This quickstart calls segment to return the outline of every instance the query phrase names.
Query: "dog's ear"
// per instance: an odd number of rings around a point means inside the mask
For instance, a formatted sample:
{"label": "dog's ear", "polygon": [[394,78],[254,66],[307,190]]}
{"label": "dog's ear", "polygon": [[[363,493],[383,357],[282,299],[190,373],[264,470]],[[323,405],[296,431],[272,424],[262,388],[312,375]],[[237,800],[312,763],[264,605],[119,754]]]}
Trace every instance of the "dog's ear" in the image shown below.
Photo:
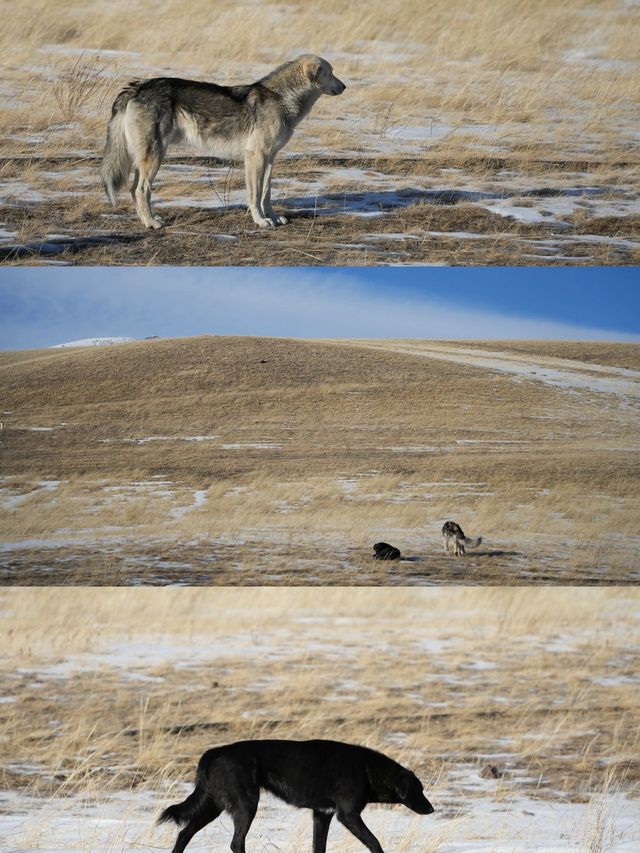
{"label": "dog's ear", "polygon": [[408,796],[411,785],[412,779],[411,775],[405,772],[401,776],[398,780],[396,786],[396,791],[400,799],[401,800],[405,800]]}
{"label": "dog's ear", "polygon": [[322,63],[318,57],[310,57],[304,60],[303,71],[305,75],[310,81],[314,82],[318,80],[322,67]]}

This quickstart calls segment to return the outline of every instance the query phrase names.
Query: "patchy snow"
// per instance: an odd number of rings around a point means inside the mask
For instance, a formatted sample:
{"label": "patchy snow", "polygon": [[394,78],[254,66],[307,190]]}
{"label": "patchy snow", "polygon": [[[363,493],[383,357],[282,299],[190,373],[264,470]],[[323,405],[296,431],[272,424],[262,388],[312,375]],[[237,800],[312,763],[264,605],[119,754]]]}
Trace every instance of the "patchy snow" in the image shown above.
{"label": "patchy snow", "polygon": [[425,125],[408,126],[410,125],[395,125],[387,130],[385,135],[391,139],[423,142],[429,140],[438,141],[451,134],[453,130],[453,126],[438,123],[434,121],[427,126]]}
{"label": "patchy snow", "polygon": [[[20,202],[33,204],[43,202],[45,198],[44,194],[30,186],[25,181],[17,180],[4,180],[0,182],[0,203],[5,204]],[[29,140],[35,144],[44,143],[44,135],[42,138]]]}
{"label": "patchy snow", "polygon": [[124,443],[142,445],[150,442],[165,441],[176,441],[197,442],[212,441],[220,439],[220,435],[207,435],[185,436],[176,435],[172,436],[155,435],[136,438],[108,439],[99,439],[97,443]]}
{"label": "patchy snow", "polygon": [[[565,62],[582,64],[583,65],[593,67],[599,70],[617,70],[622,71],[631,70],[636,68],[636,63],[631,61],[624,60],[608,59],[601,57],[597,48],[582,46],[581,47],[563,51],[560,56]],[[636,0],[624,0],[624,5],[635,5]]]}
{"label": "patchy snow", "polygon": [[482,205],[485,209],[502,216],[514,218],[521,222],[531,223],[549,222],[553,217],[540,211],[533,206],[523,206],[504,201]]}
{"label": "patchy snow", "polygon": [[[241,633],[227,634],[218,639],[209,635],[201,636],[196,644],[187,638],[174,637],[168,638],[161,634],[135,637],[126,640],[109,642],[101,651],[71,654],[64,656],[56,655],[55,662],[21,666],[15,670],[20,674],[37,675],[39,679],[66,679],[78,673],[99,672],[105,669],[116,670],[123,679],[137,678],[140,673],[150,675],[157,667],[188,669],[214,662],[219,665],[221,661],[231,661],[235,658],[256,656],[256,640],[252,633]],[[268,637],[260,637],[260,654],[274,660],[289,658],[291,651],[291,643],[295,643],[295,634],[290,629],[271,630]],[[335,644],[336,654],[339,650],[339,644]]]}
{"label": "patchy snow", "polygon": [[[24,493],[20,493],[5,487],[0,488],[0,509],[14,509],[24,502],[43,493],[52,492],[56,490],[60,485],[62,481],[54,480],[44,480],[36,482],[37,488]],[[33,485],[32,482],[27,485]]]}
{"label": "patchy snow", "polygon": [[136,341],[136,338],[128,337],[97,337],[93,338],[82,339],[51,346],[50,348],[81,347],[106,346],[132,342]]}
{"label": "patchy snow", "polygon": [[207,500],[206,490],[195,490],[193,496],[193,504],[186,506],[182,506],[173,508],[170,513],[171,517],[178,519],[182,518],[185,514],[206,504]]}
{"label": "patchy snow", "polygon": [[608,235],[590,235],[573,235],[567,238],[557,237],[555,239],[541,240],[537,241],[539,245],[557,246],[566,240],[579,243],[612,245],[636,250],[640,248],[640,241],[620,238],[615,238]]}
{"label": "patchy snow", "polygon": [[281,449],[282,445],[278,443],[268,442],[246,442],[242,443],[238,442],[239,443],[224,443],[219,446],[223,449],[230,450],[254,449],[258,450],[277,449]]}
{"label": "patchy snow", "polygon": [[[634,853],[640,843],[640,807],[637,801],[618,795],[593,796],[590,802],[572,803],[543,800],[516,794],[506,796],[497,780],[470,779],[463,772],[432,789],[427,783],[426,792],[436,809],[433,816],[417,816],[401,806],[390,807],[368,806],[362,817],[385,849],[416,850],[436,848],[441,853],[568,853],[592,848],[588,841],[600,835],[607,853]],[[0,833],[11,853],[60,853],[87,853],[92,850],[114,853],[126,849],[155,853],[159,849],[169,849],[176,836],[176,828],[155,826],[154,821],[162,807],[183,799],[191,790],[191,785],[175,785],[167,790],[136,789],[107,796],[100,795],[34,798],[27,792],[10,791],[1,794]],[[311,843],[311,812],[292,808],[268,794],[263,794],[249,836],[254,850],[278,850],[284,853],[309,847]],[[195,851],[227,850],[232,833],[232,820],[225,813],[193,838],[188,848]],[[336,821],[331,823],[329,846],[347,853],[361,853],[362,845]],[[395,742],[400,742],[402,733],[397,733]],[[33,767],[32,773],[41,772],[41,768]]]}
{"label": "patchy snow", "polygon": [[[541,356],[534,362],[535,357],[506,352],[494,352],[426,343],[421,345],[403,344],[387,344],[382,347],[392,351],[459,363],[506,373],[522,378],[539,381],[565,389],[577,389],[609,394],[628,399],[640,400],[640,371],[611,367],[572,360]],[[381,348],[370,343],[367,348]]]}
{"label": "patchy snow", "polygon": [[344,495],[349,496],[354,494],[357,487],[358,482],[358,478],[339,477],[336,482],[339,488],[340,488]]}
{"label": "patchy snow", "polygon": [[460,445],[489,444],[500,444],[511,445],[530,444],[529,440],[519,440],[495,439],[458,439],[453,443]]}
{"label": "patchy snow", "polygon": [[135,495],[142,494],[155,497],[165,497],[173,495],[173,490],[167,487],[175,485],[172,481],[155,479],[157,480],[132,482],[115,485],[109,485],[104,487],[104,492],[108,493],[112,493],[120,497],[127,498],[131,492]]}
{"label": "patchy snow", "polygon": [[382,449],[385,449],[395,453],[424,453],[437,452],[439,448],[432,445],[400,445],[398,446],[392,446]]}
{"label": "patchy snow", "polygon": [[439,237],[459,239],[480,239],[478,240],[494,239],[498,236],[504,236],[502,235],[490,235],[482,233],[459,231],[448,231],[444,232],[440,231],[427,231],[425,234],[432,237]]}
{"label": "patchy snow", "polygon": [[46,44],[39,48],[39,52],[46,53],[54,53],[71,56],[88,56],[93,57],[98,56],[132,58],[140,58],[139,52],[128,50],[82,47],[77,47],[65,44],[50,43],[52,44]]}
{"label": "patchy snow", "polygon": [[[533,187],[529,178],[507,168],[484,178],[458,169],[439,169],[436,176],[410,176],[379,172],[372,160],[372,168],[327,164],[325,149],[316,152],[324,161],[307,175],[274,175],[275,205],[317,217],[343,215],[361,218],[378,218],[410,205],[474,205],[500,217],[514,219],[525,224],[546,226],[565,233],[555,234],[545,245],[513,233],[495,234],[494,226],[472,233],[461,230],[447,232],[427,231],[366,235],[361,242],[334,244],[342,248],[363,250],[367,244],[383,241],[417,241],[425,237],[448,239],[502,240],[531,246],[534,257],[547,258],[546,251],[558,258],[575,259],[561,248],[573,242],[608,246],[626,252],[639,250],[640,241],[589,233],[589,218],[639,215],[640,201],[636,188],[630,183],[596,186],[585,184],[594,178],[583,172],[573,172],[563,178],[541,175]],[[229,188],[230,166],[213,166],[169,160],[161,168],[154,197],[156,206],[208,209],[219,211],[246,209],[245,187]],[[38,172],[29,180],[0,182],[9,203],[19,204],[72,195],[79,189],[98,185],[94,172],[83,166]],[[497,131],[509,133],[515,128],[473,125],[452,128],[435,121],[427,125],[392,127],[375,137],[382,147],[388,146],[398,157],[400,141],[410,148],[422,148],[431,139],[435,141],[448,133],[471,134],[469,144],[478,149],[478,135],[495,140]],[[285,159],[304,159],[313,155],[311,133],[298,140],[305,152],[287,151]],[[565,220],[577,213],[582,217],[581,234],[578,240]],[[218,241],[238,241],[238,235],[211,232],[208,238]],[[7,230],[0,239],[2,246],[11,241],[14,232]],[[45,245],[60,249],[59,241],[50,239]],[[171,230],[173,234],[192,233],[174,226]],[[193,193],[184,190],[184,182],[193,186]],[[394,255],[379,248],[380,254]]]}
{"label": "patchy snow", "polygon": [[392,241],[415,240],[419,239],[419,235],[414,234],[387,232],[382,232],[380,233],[372,233],[364,236],[363,240],[372,241]]}
{"label": "patchy snow", "polygon": [[640,684],[640,673],[632,675],[606,676],[593,678],[591,679],[593,683],[608,687],[613,686],[618,686],[626,684]]}

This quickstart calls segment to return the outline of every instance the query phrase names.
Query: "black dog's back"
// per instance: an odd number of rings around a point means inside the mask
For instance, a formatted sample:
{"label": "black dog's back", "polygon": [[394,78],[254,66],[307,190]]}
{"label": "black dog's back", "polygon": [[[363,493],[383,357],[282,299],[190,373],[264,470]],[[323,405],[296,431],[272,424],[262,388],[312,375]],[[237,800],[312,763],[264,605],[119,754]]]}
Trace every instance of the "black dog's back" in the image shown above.
{"label": "black dog's back", "polygon": [[200,762],[199,769],[208,781],[223,768],[227,771],[232,763],[254,783],[294,806],[305,808],[336,808],[340,788],[346,784],[354,793],[357,787],[359,797],[366,797],[366,802],[398,802],[394,788],[394,779],[410,772],[385,755],[365,747],[329,740],[316,740],[300,741],[268,739],[239,742],[206,752]]}

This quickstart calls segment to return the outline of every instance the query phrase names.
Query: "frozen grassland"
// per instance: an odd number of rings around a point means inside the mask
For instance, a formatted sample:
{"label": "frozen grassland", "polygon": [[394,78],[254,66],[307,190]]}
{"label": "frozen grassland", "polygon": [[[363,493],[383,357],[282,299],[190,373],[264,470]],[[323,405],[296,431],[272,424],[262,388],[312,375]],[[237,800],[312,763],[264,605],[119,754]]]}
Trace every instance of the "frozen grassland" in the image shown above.
{"label": "frozen grassland", "polygon": [[[372,0],[365,9],[337,0],[317,5],[260,1],[245,5],[223,0],[212,9],[204,0],[163,3],[162,13],[148,0],[97,5],[79,0],[54,9],[51,0],[26,0],[17,16],[7,1],[0,43],[5,66],[0,97],[0,255],[13,261],[57,257],[62,262],[99,263],[289,264],[462,263],[495,264],[638,263],[640,210],[638,187],[639,6],[629,0],[605,0],[597,4],[486,0],[482,3]],[[109,208],[99,185],[98,170],[110,105],[120,88],[132,78],[169,75],[233,83],[255,80],[283,61],[310,50],[328,58],[348,87],[340,98],[321,100],[282,154],[273,177],[276,203],[294,218],[291,227],[264,234],[244,212],[243,169],[198,156],[206,152],[172,149],[158,176],[155,198],[169,227],[163,234],[143,234],[127,192],[114,212]]]}
{"label": "frozen grassland", "polygon": [[[637,591],[595,590],[300,590],[283,590],[138,590],[9,590],[1,597],[2,681],[0,708],[0,746],[4,788],[0,796],[0,845],[4,851],[113,851],[170,849],[175,831],[153,826],[160,809],[184,797],[190,789],[197,757],[210,746],[250,737],[335,738],[377,748],[414,769],[437,810],[432,817],[416,817],[401,807],[369,807],[363,816],[386,849],[430,853],[633,852],[640,845],[638,685],[639,597]],[[310,815],[265,796],[247,841],[249,850],[311,850]],[[231,821],[225,815],[191,842],[193,851],[228,849]],[[329,851],[357,851],[360,846],[336,823],[329,837]]]}
{"label": "frozen grassland", "polygon": [[[621,583],[638,583],[638,476],[640,368],[638,345],[531,342],[323,341],[203,337],[1,354],[3,478],[0,482],[0,578],[8,584],[270,584]],[[444,555],[440,530],[446,519],[457,520],[469,536],[484,536],[483,544],[460,559]],[[390,564],[372,560],[372,545],[381,540],[398,546],[406,559]]]}

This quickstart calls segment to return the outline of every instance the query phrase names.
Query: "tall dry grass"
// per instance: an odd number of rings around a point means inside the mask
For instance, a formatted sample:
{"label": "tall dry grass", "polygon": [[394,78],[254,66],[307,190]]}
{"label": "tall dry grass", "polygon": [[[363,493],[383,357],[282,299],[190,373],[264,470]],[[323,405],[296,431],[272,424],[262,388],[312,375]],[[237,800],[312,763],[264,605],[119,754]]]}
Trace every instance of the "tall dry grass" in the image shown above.
{"label": "tall dry grass", "polygon": [[[634,682],[634,652],[638,639],[637,594],[613,590],[463,590],[452,588],[444,590],[143,590],[14,590],[2,594],[3,694],[15,700],[0,704],[0,748],[6,785],[37,793],[71,794],[95,788],[103,793],[131,788],[154,792],[191,779],[196,758],[208,746],[246,737],[333,737],[377,747],[415,768],[431,790],[451,789],[449,774],[463,767],[476,773],[489,761],[505,771],[493,794],[507,801],[518,794],[581,803],[616,779],[625,793],[638,790],[638,704]],[[35,775],[21,768],[25,763],[39,768]]]}
{"label": "tall dry grass", "polygon": [[[335,0],[323,4],[263,2],[246,7],[224,0],[213,5],[200,0],[164,3],[161,15],[153,4],[116,2],[98,7],[83,0],[53,8],[50,0],[26,0],[17,16],[7,2],[0,44],[15,97],[5,107],[3,124],[14,133],[53,129],[45,146],[51,152],[69,142],[100,148],[106,96],[133,75],[169,73],[237,82],[255,78],[285,59],[310,50],[327,56],[349,84],[340,112],[351,117],[351,125],[343,126],[327,106],[323,122],[313,126],[331,149],[362,149],[362,130],[371,135],[364,145],[368,149],[406,125],[467,127],[466,137],[446,137],[443,147],[464,150],[478,144],[472,125],[492,126],[490,145],[525,157],[552,140],[559,155],[595,154],[611,163],[626,149],[617,126],[630,126],[638,93],[637,18],[633,7],[610,0],[587,7],[578,0],[563,3],[497,0],[476,4],[438,0],[389,4],[378,0],[367,4],[365,14],[357,5]],[[68,122],[71,114],[76,124],[56,139],[55,122]],[[83,77],[99,66],[105,69],[101,82]],[[83,88],[82,103],[73,96]]]}

